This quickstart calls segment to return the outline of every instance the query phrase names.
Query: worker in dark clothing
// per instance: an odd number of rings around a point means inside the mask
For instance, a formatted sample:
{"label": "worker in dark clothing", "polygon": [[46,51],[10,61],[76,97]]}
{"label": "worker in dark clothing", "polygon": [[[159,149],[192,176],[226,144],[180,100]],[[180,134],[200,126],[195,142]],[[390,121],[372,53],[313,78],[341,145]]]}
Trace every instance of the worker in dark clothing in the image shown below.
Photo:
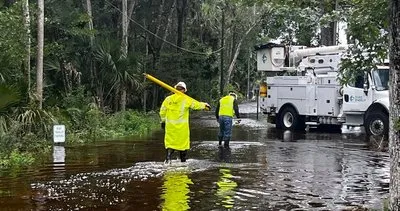
{"label": "worker in dark clothing", "polygon": [[237,101],[237,95],[233,92],[228,92],[230,93],[226,96],[222,97],[219,101],[216,108],[215,114],[218,122],[219,122],[220,130],[218,136],[219,142],[219,146],[223,145],[222,144],[222,141],[224,141],[224,147],[228,148],[232,133],[233,116],[236,115],[237,118],[240,118],[239,109]]}

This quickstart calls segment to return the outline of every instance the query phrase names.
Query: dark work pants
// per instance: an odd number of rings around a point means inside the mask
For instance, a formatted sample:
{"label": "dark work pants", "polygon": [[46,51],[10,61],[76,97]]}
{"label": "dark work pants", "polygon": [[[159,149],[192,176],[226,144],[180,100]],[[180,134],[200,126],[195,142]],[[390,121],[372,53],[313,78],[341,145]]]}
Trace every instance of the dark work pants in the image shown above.
{"label": "dark work pants", "polygon": [[220,146],[221,144],[221,142],[224,141],[224,146],[227,147],[229,146],[229,142],[231,138],[232,134],[232,117],[224,116],[219,116],[219,122],[220,130],[218,135],[219,141]]}
{"label": "dark work pants", "polygon": [[[175,151],[175,149],[168,148],[167,150],[166,148],[166,161],[171,161],[172,159],[172,155]],[[179,151],[180,155],[180,158],[181,162],[186,162],[187,150],[183,150],[185,151]]]}

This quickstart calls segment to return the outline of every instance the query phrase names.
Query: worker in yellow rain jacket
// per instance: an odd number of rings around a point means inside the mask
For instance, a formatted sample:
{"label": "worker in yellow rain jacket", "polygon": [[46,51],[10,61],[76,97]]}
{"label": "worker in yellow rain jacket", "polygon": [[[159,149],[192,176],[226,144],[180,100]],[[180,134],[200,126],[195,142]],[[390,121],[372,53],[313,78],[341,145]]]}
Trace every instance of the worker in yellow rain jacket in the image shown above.
{"label": "worker in yellow rain jacket", "polygon": [[221,146],[222,142],[223,140],[224,142],[224,147],[228,148],[231,137],[232,131],[233,117],[235,114],[237,118],[240,118],[239,109],[237,101],[237,97],[236,93],[232,92],[231,92],[226,96],[222,97],[219,101],[215,112],[216,118],[219,123],[220,129],[218,136],[219,142],[219,146]]}
{"label": "worker in yellow rain jacket", "polygon": [[[161,126],[165,131],[165,135],[164,142],[166,150],[166,158],[165,163],[171,163],[171,158],[174,151],[176,150],[180,152],[180,158],[182,162],[186,161],[187,150],[190,149],[190,142],[189,119],[189,109],[195,110],[199,110],[209,108],[211,107],[208,103],[200,102],[195,101],[180,94],[172,94],[165,99],[162,104],[160,111],[161,122]],[[180,82],[174,86],[179,91],[185,93],[187,90],[185,82]]]}

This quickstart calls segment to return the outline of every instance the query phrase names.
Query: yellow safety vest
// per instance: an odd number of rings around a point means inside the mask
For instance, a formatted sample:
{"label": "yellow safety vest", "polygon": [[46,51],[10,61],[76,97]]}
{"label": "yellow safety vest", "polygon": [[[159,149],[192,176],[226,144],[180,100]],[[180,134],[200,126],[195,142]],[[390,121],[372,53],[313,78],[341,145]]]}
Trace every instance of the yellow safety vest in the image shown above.
{"label": "yellow safety vest", "polygon": [[165,128],[165,134],[164,141],[166,150],[168,148],[178,150],[186,150],[190,149],[190,142],[189,119],[189,109],[196,110],[205,109],[205,103],[198,102],[190,99],[182,95],[178,94],[174,94],[167,97],[163,102],[160,111],[160,116],[162,121],[166,123]]}
{"label": "yellow safety vest", "polygon": [[219,178],[221,179],[217,182],[218,188],[217,193],[216,193],[218,197],[222,199],[222,206],[227,209],[232,209],[234,206],[234,196],[236,192],[235,189],[237,187],[237,183],[236,182],[232,180],[233,176],[230,169],[227,169],[223,168],[225,169],[220,169],[220,173],[222,173],[222,177]]}
{"label": "yellow safety vest", "polygon": [[220,99],[219,117],[220,116],[226,116],[233,117],[234,113],[233,103],[235,98],[232,96],[228,95]]}

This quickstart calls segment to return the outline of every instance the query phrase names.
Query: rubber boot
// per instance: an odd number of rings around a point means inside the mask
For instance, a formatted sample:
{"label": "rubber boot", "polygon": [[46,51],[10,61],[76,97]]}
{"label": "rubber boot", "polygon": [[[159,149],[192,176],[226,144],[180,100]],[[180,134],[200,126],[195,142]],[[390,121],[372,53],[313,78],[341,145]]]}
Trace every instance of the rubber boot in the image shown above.
{"label": "rubber boot", "polygon": [[223,146],[222,145],[223,137],[218,137],[219,141],[219,147]]}
{"label": "rubber boot", "polygon": [[180,151],[180,156],[181,162],[186,162],[186,160],[187,150],[183,150],[185,151]]}
{"label": "rubber boot", "polygon": [[224,144],[225,149],[226,148],[230,148],[229,147],[230,138],[226,138],[228,139],[225,139]]}
{"label": "rubber boot", "polygon": [[172,156],[172,155],[174,151],[173,149],[168,149],[170,148],[166,149],[166,158],[164,162],[164,164],[171,164]]}

